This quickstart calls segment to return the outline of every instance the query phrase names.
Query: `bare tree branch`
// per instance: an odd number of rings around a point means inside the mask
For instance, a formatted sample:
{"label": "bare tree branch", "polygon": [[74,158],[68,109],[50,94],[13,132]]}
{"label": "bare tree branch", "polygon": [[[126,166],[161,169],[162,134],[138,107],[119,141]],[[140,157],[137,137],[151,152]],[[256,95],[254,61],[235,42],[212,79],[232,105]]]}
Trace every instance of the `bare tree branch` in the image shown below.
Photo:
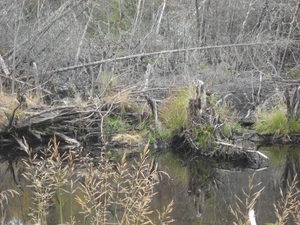
{"label": "bare tree branch", "polygon": [[98,65],[106,63],[119,61],[136,58],[145,57],[151,57],[151,56],[167,54],[177,53],[189,51],[193,51],[211,49],[225,48],[232,47],[246,46],[263,45],[275,44],[275,42],[262,42],[258,43],[242,43],[236,44],[218,45],[214,46],[196,47],[185,49],[177,49],[160,51],[156,52],[146,53],[142,53],[138,54],[119,57],[102,60],[84,64],[61,68],[56,70],[48,71],[46,74],[58,73],[67,71],[79,69],[85,67]]}

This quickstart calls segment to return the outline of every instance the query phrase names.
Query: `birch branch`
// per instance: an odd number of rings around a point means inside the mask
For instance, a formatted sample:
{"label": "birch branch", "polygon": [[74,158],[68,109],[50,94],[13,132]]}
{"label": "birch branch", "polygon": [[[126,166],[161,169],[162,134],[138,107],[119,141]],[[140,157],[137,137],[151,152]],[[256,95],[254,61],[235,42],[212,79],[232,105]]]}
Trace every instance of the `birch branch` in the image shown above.
{"label": "birch branch", "polygon": [[81,51],[81,47],[83,43],[88,27],[92,18],[93,10],[93,9],[92,7],[90,14],[90,15],[83,31],[78,47],[77,52],[75,58],[75,65],[77,65],[79,60],[79,56]]}
{"label": "birch branch", "polygon": [[159,34],[159,28],[160,30],[161,21],[163,16],[163,12],[164,13],[167,1],[168,0],[164,0],[162,7],[162,10],[161,10],[159,18],[157,23],[156,34]]}

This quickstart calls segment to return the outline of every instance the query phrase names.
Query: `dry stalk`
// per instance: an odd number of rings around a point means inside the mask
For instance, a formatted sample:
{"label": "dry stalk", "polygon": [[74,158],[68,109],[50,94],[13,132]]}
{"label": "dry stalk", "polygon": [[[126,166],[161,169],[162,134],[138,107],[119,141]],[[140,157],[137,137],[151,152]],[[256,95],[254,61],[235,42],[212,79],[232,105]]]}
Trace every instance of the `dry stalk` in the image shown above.
{"label": "dry stalk", "polygon": [[175,221],[174,220],[170,218],[170,213],[171,213],[173,209],[174,201],[172,200],[168,205],[166,208],[165,206],[161,212],[160,212],[157,210],[156,210],[158,214],[158,218],[160,222],[161,225],[166,225],[171,223]]}
{"label": "dry stalk", "polygon": [[[91,164],[86,171],[82,172],[80,180],[82,180],[80,189],[84,195],[80,198],[79,194],[76,198],[79,203],[82,207],[82,212],[85,216],[88,223],[95,224],[154,224],[148,215],[153,213],[150,204],[151,200],[154,194],[153,188],[157,183],[156,167],[154,161],[149,161],[148,155],[149,151],[147,145],[141,154],[139,159],[132,162],[128,166],[125,152],[120,162],[113,164],[106,160],[102,161],[96,169]],[[173,221],[169,218],[169,214],[172,210],[172,202],[160,215],[159,219],[163,225]]]}
{"label": "dry stalk", "polygon": [[248,214],[250,210],[253,210],[258,198],[261,194],[264,189],[264,187],[253,193],[254,189],[260,186],[261,182],[257,184],[254,184],[254,179],[255,173],[251,176],[249,176],[249,182],[248,189],[247,193],[243,188],[243,194],[245,198],[246,199],[242,199],[235,195],[236,200],[235,207],[230,206],[231,213],[233,214],[237,221],[238,222],[234,222],[234,225],[248,225],[250,224],[249,215],[250,214]]}
{"label": "dry stalk", "polygon": [[[33,222],[46,225],[49,218],[49,206],[54,204],[53,199],[57,199],[57,204],[59,208],[59,216],[60,224],[74,224],[76,220],[76,215],[63,215],[63,210],[62,197],[65,193],[69,193],[74,199],[74,204],[79,204],[82,209],[80,213],[84,216],[86,224],[154,224],[148,214],[153,214],[150,204],[152,198],[156,193],[152,192],[154,187],[158,182],[158,179],[155,160],[150,161],[148,157],[149,151],[147,144],[138,160],[133,160],[128,166],[126,152],[118,163],[113,163],[101,156],[96,167],[92,158],[88,157],[81,157],[79,166],[83,166],[75,171],[74,166],[75,166],[73,157],[76,153],[71,151],[60,154],[58,150],[59,144],[54,136],[45,152],[45,157],[40,159],[33,155],[29,147],[27,151],[29,159],[24,162],[27,168],[24,177],[32,183],[27,187],[30,187],[33,193],[33,205],[32,210],[34,214]],[[172,222],[169,215],[172,210],[173,202],[171,202],[162,212],[158,213],[160,224],[168,224]],[[25,145],[28,146],[25,140],[24,141]]]}
{"label": "dry stalk", "polygon": [[288,180],[288,184],[287,189],[285,194],[281,188],[280,191],[281,198],[276,205],[274,203],[275,213],[278,220],[278,225],[282,225],[286,224],[286,223],[289,218],[289,216],[293,216],[294,220],[299,222],[299,213],[300,203],[298,197],[297,197],[300,192],[300,191],[296,189],[296,186],[298,182],[297,180],[297,176],[296,175],[291,183]]}
{"label": "dry stalk", "polygon": [[0,213],[1,217],[0,221],[0,225],[5,225],[6,212],[6,208],[8,204],[10,195],[12,197],[16,196],[14,195],[18,195],[20,194],[16,191],[12,189],[10,189],[0,192]]}

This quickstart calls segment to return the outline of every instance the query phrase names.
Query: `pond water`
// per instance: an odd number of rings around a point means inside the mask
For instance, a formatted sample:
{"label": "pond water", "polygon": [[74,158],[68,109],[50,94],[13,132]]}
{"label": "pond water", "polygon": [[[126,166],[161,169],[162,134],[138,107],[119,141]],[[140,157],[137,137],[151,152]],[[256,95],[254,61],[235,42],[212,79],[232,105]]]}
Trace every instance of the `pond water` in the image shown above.
{"label": "pond water", "polygon": [[[275,146],[271,147],[258,149],[270,158],[264,160],[254,168],[246,168],[242,166],[231,167],[222,165],[204,158],[200,159],[194,160],[192,165],[182,163],[179,158],[173,155],[169,152],[159,154],[156,158],[159,171],[164,171],[160,176],[161,178],[159,184],[155,188],[156,194],[151,203],[153,208],[159,211],[166,206],[173,200],[174,202],[171,218],[175,220],[174,224],[182,225],[205,224],[218,224],[222,225],[231,224],[236,221],[233,215],[230,211],[230,207],[236,208],[235,204],[237,201],[236,196],[244,200],[243,188],[247,194],[249,187],[249,177],[253,177],[253,184],[262,184],[250,191],[253,193],[264,187],[264,189],[259,197],[255,206],[255,210],[257,219],[257,224],[275,223],[276,221],[273,204],[277,202],[280,198],[280,188],[284,187],[285,181],[291,179],[297,172],[299,157],[299,147],[290,147]],[[6,220],[1,224],[30,224],[32,201],[30,191],[26,186],[27,182],[22,175],[24,169],[19,159],[15,159],[13,164],[13,170],[10,169],[7,161],[2,160],[0,164],[0,192],[9,189],[17,190],[20,194],[8,199],[9,203],[5,207],[0,213],[0,217]],[[79,214],[81,208],[70,201],[70,197],[65,193],[63,202],[64,206],[64,213],[72,214],[68,210],[70,204],[73,204],[73,215]],[[58,224],[58,209],[55,203],[49,211],[50,217],[47,223],[50,225]],[[76,216],[76,224],[84,224],[84,217]],[[57,200],[53,199],[54,204]],[[20,188],[17,187],[16,181]]]}

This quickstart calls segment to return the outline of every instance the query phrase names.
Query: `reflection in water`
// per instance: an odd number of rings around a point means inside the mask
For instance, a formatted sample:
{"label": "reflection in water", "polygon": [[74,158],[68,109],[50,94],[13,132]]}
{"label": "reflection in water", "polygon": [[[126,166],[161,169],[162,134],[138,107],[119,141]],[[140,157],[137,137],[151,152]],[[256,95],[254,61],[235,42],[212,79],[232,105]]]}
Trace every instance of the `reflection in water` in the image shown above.
{"label": "reflection in water", "polygon": [[[297,176],[297,178],[299,181],[300,170],[300,160],[299,147],[297,146],[291,146],[287,147],[287,146],[284,148],[280,148],[280,152],[281,151],[287,154],[285,156],[285,165],[284,170],[282,176],[281,182],[282,182],[283,189],[286,189],[288,185],[288,183],[291,184],[295,176]],[[297,184],[297,185],[298,190],[300,186],[299,182]],[[276,151],[278,149],[273,149],[273,151]]]}
{"label": "reflection in water", "polygon": [[[261,148],[260,150],[270,157],[270,161],[265,162],[260,166],[268,168],[260,171],[243,167],[224,167],[220,168],[220,163],[214,162],[204,158],[195,160],[188,165],[181,162],[177,156],[173,156],[170,152],[161,154],[157,159],[159,167],[158,170],[166,172],[160,174],[160,181],[156,187],[157,193],[152,201],[152,205],[154,209],[160,211],[169,204],[171,200],[174,200],[174,206],[171,216],[176,222],[172,223],[177,225],[210,224],[230,225],[236,222],[230,211],[229,206],[234,206],[237,196],[242,199],[244,195],[242,189],[247,190],[249,182],[249,177],[256,173],[253,183],[258,184],[260,181],[265,188],[258,200],[255,208],[257,219],[257,224],[275,223],[276,219],[273,208],[273,203],[277,202],[280,197],[279,187],[285,187],[288,180],[290,181],[300,170],[299,157],[298,148],[293,148],[289,147],[283,148],[282,146],[278,148]],[[26,181],[22,176],[24,168],[20,158],[13,161],[0,160],[0,192],[4,190],[11,189],[17,190],[21,195],[10,198],[6,210],[7,221],[19,221],[13,224],[29,224],[32,214],[30,208],[32,204],[31,200],[32,194],[26,187]],[[56,205],[52,205],[49,210],[52,215],[52,219],[48,224],[50,225],[59,223],[56,217],[57,211]],[[68,211],[70,203],[70,196],[64,195],[64,211],[70,215]],[[73,205],[74,215],[80,211],[80,206]],[[84,218],[77,217],[76,224],[84,224]],[[53,203],[57,203],[57,199],[53,199]],[[19,189],[18,185],[22,186],[23,190]]]}
{"label": "reflection in water", "polygon": [[[169,153],[160,156],[160,170],[166,171],[172,179],[165,178],[160,182],[159,193],[156,200],[161,199],[159,203],[163,205],[170,201],[170,199],[174,199],[175,203],[172,215],[178,225],[199,224],[232,224],[236,221],[231,212],[229,206],[234,206],[236,200],[235,195],[244,200],[243,188],[247,192],[249,188],[249,177],[256,173],[253,182],[255,184],[262,182],[261,187],[265,187],[264,191],[259,198],[255,208],[257,219],[257,224],[264,224],[268,222],[275,222],[276,219],[273,208],[273,204],[278,200],[279,196],[280,180],[283,169],[283,164],[269,165],[270,161],[260,161],[260,167],[256,169],[247,168],[240,163],[235,162],[233,167],[231,166],[203,158],[186,165],[179,163],[178,158]],[[261,150],[267,155],[272,154],[266,150]],[[261,167],[267,168],[263,170],[256,170]]]}
{"label": "reflection in water", "polygon": [[196,217],[199,218],[202,216],[203,207],[204,207],[206,200],[210,199],[214,194],[214,190],[218,188],[218,182],[216,176],[216,169],[217,168],[213,167],[213,164],[207,161],[203,160],[198,160],[197,162],[193,162],[189,167],[191,174],[189,181],[188,190],[188,196],[193,197],[194,205],[196,213]]}

